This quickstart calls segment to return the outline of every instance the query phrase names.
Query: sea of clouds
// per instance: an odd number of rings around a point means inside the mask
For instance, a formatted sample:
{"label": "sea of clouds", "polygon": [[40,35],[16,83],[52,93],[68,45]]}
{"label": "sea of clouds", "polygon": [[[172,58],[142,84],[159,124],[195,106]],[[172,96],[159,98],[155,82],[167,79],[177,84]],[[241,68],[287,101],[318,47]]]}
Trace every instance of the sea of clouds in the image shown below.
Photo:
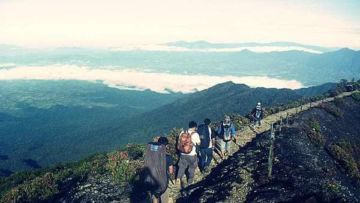
{"label": "sea of clouds", "polygon": [[83,66],[67,65],[53,65],[49,66],[19,66],[12,68],[0,69],[0,80],[76,80],[96,82],[101,81],[108,86],[121,89],[144,90],[150,90],[161,93],[176,92],[189,93],[206,89],[217,84],[229,81],[240,84],[245,84],[251,87],[283,88],[296,89],[304,87],[301,83],[295,80],[285,80],[267,77],[268,76],[248,76],[244,77],[228,76],[193,75],[178,74],[154,72],[144,71],[131,69],[95,69]]}

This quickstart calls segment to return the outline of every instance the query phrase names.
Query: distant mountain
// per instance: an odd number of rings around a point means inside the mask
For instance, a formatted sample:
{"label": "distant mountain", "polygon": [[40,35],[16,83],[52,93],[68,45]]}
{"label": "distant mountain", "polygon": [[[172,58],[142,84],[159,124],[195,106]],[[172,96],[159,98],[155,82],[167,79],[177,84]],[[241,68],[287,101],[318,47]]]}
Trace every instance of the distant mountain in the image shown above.
{"label": "distant mountain", "polygon": [[[162,72],[177,74],[189,74],[219,76],[265,76],[287,80],[296,80],[302,83],[306,86],[313,86],[331,82],[337,82],[341,79],[360,79],[360,51],[356,51],[349,49],[329,50],[321,54],[312,53],[299,50],[275,51],[258,53],[247,50],[223,51],[199,51],[196,49],[188,51],[154,50],[126,50],[116,51],[108,49],[66,48],[35,50],[22,49],[17,47],[5,46],[0,46],[0,67],[4,67],[25,66],[74,65],[97,69],[131,69],[135,68],[139,71]],[[184,42],[178,42],[170,44],[175,46],[204,47],[233,47],[239,45],[227,44],[214,44],[203,41],[194,43]],[[281,42],[267,44],[270,46],[297,46],[297,44]],[[312,47],[305,46],[302,48],[320,50],[320,48]],[[258,46],[256,43],[245,44],[245,45]],[[5,64],[13,64],[11,66]]]}
{"label": "distant mountain", "polygon": [[281,42],[259,43],[255,42],[241,43],[213,43],[201,40],[197,41],[178,41],[166,43],[165,45],[170,46],[186,48],[193,49],[203,49],[218,48],[216,49],[223,48],[230,48],[251,47],[299,47],[320,52],[324,52],[333,51],[337,49],[335,48],[321,47],[322,46],[306,45],[302,44],[293,42]]}

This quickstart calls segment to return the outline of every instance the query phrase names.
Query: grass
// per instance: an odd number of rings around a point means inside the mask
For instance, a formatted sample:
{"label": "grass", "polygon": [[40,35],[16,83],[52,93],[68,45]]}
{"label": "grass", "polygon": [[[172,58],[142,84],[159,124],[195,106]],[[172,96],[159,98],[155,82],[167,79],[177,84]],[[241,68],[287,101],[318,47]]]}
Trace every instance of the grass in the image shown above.
{"label": "grass", "polygon": [[355,160],[353,152],[355,151],[354,146],[355,148],[359,147],[355,144],[353,145],[348,141],[341,141],[337,143],[333,143],[327,147],[327,150],[333,158],[337,160],[339,163],[352,178],[358,183],[360,183],[360,174],[359,170],[358,165]]}
{"label": "grass", "polygon": [[80,181],[90,173],[101,174],[104,170],[104,155],[95,155],[87,159],[76,163],[64,165],[60,165],[51,169],[43,169],[39,171],[29,172],[24,172],[16,173],[7,178],[2,179],[0,183],[0,202],[29,202],[50,201],[55,196],[60,194],[67,189],[62,187],[66,182],[75,180]]}
{"label": "grass", "polygon": [[[344,112],[340,110],[337,106],[337,105],[327,104],[320,104],[317,108],[325,110],[327,112],[337,118],[342,118],[344,113]],[[338,104],[339,106],[341,102],[339,101],[338,101]]]}

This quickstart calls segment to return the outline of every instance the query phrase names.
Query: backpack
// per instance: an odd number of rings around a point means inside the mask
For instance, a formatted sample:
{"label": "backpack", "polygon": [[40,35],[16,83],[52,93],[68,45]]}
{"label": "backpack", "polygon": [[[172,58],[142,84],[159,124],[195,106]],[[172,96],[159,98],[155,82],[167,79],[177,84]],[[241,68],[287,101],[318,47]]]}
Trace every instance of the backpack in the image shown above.
{"label": "backpack", "polygon": [[179,136],[177,145],[177,149],[182,153],[187,154],[191,153],[191,152],[193,148],[193,144],[191,138],[192,134],[196,133],[195,132],[191,133],[191,134],[186,131],[187,132],[182,132]]}
{"label": "backpack", "polygon": [[197,131],[199,135],[201,143],[200,141],[200,143],[199,147],[202,148],[208,148],[210,144],[210,138],[209,127],[207,125],[203,124],[199,126]]}
{"label": "backpack", "polygon": [[223,124],[222,125],[222,130],[223,140],[226,142],[231,141],[231,132],[232,124],[230,124],[228,128],[225,128]]}
{"label": "backpack", "polygon": [[168,179],[166,165],[166,146],[153,142],[148,144],[145,152],[145,156],[143,176],[143,180],[144,185],[143,186],[146,190],[159,195],[165,192],[168,186]]}

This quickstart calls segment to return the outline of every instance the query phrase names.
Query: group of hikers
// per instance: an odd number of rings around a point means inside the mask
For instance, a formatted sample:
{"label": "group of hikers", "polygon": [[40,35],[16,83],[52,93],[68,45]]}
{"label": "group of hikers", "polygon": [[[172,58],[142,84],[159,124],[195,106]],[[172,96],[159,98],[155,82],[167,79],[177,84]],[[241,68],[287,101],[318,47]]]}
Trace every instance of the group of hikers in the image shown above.
{"label": "group of hikers", "polygon": [[[194,121],[190,121],[188,125],[188,129],[181,132],[177,138],[176,147],[179,157],[177,164],[177,172],[175,175],[175,166],[170,155],[166,153],[166,146],[170,143],[166,137],[159,137],[157,142],[150,142],[147,146],[145,154],[144,170],[142,178],[143,184],[143,188],[150,193],[152,203],[169,203],[169,192],[168,185],[170,180],[174,184],[179,185],[183,189],[193,183],[196,169],[199,168],[201,173],[206,174],[210,172],[209,168],[212,160],[214,152],[218,154],[221,159],[225,159],[229,156],[232,142],[236,143],[236,129],[229,115],[225,115],[223,120],[217,128],[211,127],[211,121],[208,117],[204,119],[203,124],[199,125]],[[263,110],[260,101],[250,114],[252,118],[252,126],[256,125],[260,126],[263,115]],[[175,182],[169,176],[176,175]],[[182,195],[185,195],[182,191]]]}

